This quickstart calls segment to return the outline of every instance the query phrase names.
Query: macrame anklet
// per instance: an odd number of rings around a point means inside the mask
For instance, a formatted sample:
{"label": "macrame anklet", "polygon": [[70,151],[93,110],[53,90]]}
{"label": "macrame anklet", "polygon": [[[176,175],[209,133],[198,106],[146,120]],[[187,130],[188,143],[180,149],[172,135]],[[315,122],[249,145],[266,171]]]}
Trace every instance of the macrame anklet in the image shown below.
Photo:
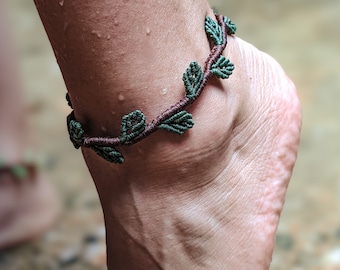
{"label": "macrame anklet", "polygon": [[[124,157],[115,147],[117,146],[130,145],[134,144],[160,129],[166,130],[180,135],[190,128],[194,125],[192,115],[184,109],[198,98],[207,84],[209,78],[214,75],[219,78],[227,80],[234,70],[234,65],[229,59],[225,58],[222,54],[227,44],[227,34],[231,35],[235,33],[236,27],[234,23],[228,18],[220,15],[216,15],[217,22],[210,17],[206,17],[205,22],[205,30],[208,36],[214,44],[214,45],[205,63],[204,72],[197,62],[192,62],[183,75],[183,80],[186,92],[185,97],[177,103],[162,113],[155,119],[149,123],[146,123],[146,117],[140,110],[136,110],[122,117],[120,136],[111,138],[97,137],[91,137],[86,134],[80,123],[76,121],[73,110],[67,118],[67,125],[71,141],[76,149],[82,146],[90,148],[95,151],[98,155],[110,162],[120,164],[124,162]],[[71,108],[73,108],[69,97],[67,93],[66,98]]]}
{"label": "macrame anklet", "polygon": [[7,163],[5,158],[0,155],[0,180],[2,174],[10,174],[14,179],[19,181],[20,182],[28,178],[34,178],[35,175],[38,169],[38,165],[34,160],[33,161],[31,156],[24,156],[22,161],[18,163],[14,164],[9,164]]}

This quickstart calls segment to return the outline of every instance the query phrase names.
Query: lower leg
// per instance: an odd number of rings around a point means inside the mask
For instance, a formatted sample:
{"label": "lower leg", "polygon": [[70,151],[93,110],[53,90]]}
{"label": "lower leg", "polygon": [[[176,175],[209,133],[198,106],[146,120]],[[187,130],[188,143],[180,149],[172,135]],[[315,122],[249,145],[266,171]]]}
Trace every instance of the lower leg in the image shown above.
{"label": "lower leg", "polygon": [[0,1],[0,117],[0,250],[23,242],[32,239],[40,234],[50,227],[55,220],[59,210],[59,204],[54,191],[48,182],[31,162],[30,160],[26,160],[26,151],[31,148],[31,141],[29,137],[29,129],[27,123],[27,113],[23,102],[18,73],[16,67],[15,55],[6,16],[6,12],[5,1]]}
{"label": "lower leg", "polygon": [[26,112],[23,103],[16,63],[13,59],[15,59],[15,53],[13,50],[13,45],[11,42],[10,30],[7,22],[6,1],[1,1],[0,4],[0,67],[0,136],[0,158],[6,158],[6,162],[13,163],[23,158],[22,154],[24,153],[29,141],[26,122],[25,120]]}
{"label": "lower leg", "polygon": [[[111,269],[183,269],[187,268],[204,269],[223,269],[226,265],[231,269],[265,269],[269,267],[279,215],[283,206],[285,193],[296,156],[299,134],[300,121],[299,106],[294,87],[277,63],[248,44],[234,37],[229,37],[229,43],[224,53],[235,65],[235,72],[228,81],[212,80],[202,95],[189,109],[196,120],[194,128],[181,137],[160,131],[137,144],[120,149],[128,159],[121,165],[113,165],[99,157],[90,149],[84,148],[83,153],[97,188],[103,207],[107,231],[108,263]],[[37,7],[54,50],[70,94],[76,117],[88,134],[95,136],[114,136],[118,134],[122,116],[136,109],[141,109],[148,119],[153,119],[161,112],[182,98],[184,89],[181,77],[190,62],[196,60],[202,66],[211,49],[204,30],[204,16],[215,17],[205,1],[149,1],[148,5],[139,1],[64,2],[35,0]]]}

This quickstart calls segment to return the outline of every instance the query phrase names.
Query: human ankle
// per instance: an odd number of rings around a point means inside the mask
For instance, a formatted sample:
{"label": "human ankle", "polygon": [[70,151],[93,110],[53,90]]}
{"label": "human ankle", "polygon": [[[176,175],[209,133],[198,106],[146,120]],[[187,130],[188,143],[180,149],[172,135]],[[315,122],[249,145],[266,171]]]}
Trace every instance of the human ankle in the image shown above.
{"label": "human ankle", "polygon": [[[116,163],[123,163],[124,159],[121,153],[115,149],[116,146],[131,145],[136,143],[158,130],[163,129],[182,135],[188,129],[192,127],[194,123],[191,114],[185,110],[187,106],[191,105],[201,94],[204,89],[213,75],[221,79],[228,79],[232,73],[234,66],[232,62],[222,54],[227,44],[227,34],[233,33],[236,29],[234,25],[228,18],[221,16],[216,16],[218,23],[206,16],[205,23],[205,29],[214,44],[208,57],[205,62],[204,69],[196,62],[191,62],[189,66],[183,74],[183,80],[185,88],[185,94],[182,99],[157,116],[154,120],[146,123],[146,115],[139,110],[135,110],[123,116],[121,124],[120,135],[116,137],[107,138],[106,136],[89,136],[85,129],[87,124],[82,124],[77,121],[73,111],[67,118],[67,123],[71,140],[76,148],[83,146],[93,149],[98,155],[111,162]],[[67,99],[71,107],[74,108],[69,95],[67,95]],[[160,100],[156,96],[154,100]],[[104,126],[101,130],[104,131]],[[130,98],[130,101],[134,100]]]}
{"label": "human ankle", "polygon": [[[115,240],[118,231],[125,235],[121,241],[131,242],[130,248],[125,251],[126,259],[133,260],[138,252],[134,253],[134,248],[141,249],[145,259],[151,259],[164,269],[183,269],[187,268],[204,269],[222,269],[227,265],[232,269],[246,265],[251,266],[255,269],[265,269],[256,266],[255,261],[260,265],[269,265],[268,254],[271,250],[268,238],[273,239],[272,230],[267,231],[265,218],[255,216],[257,205],[255,198],[248,197],[255,204],[249,204],[245,201],[236,202],[250,191],[235,189],[235,181],[228,181],[223,174],[204,186],[185,191],[187,192],[175,190],[171,187],[156,188],[146,187],[142,184],[125,179],[126,185],[116,193],[112,192],[111,203],[107,200],[103,200],[108,239],[108,254],[112,255],[111,262],[113,267],[118,260],[117,255],[121,253],[121,244]],[[251,253],[250,259],[246,254]]]}
{"label": "human ankle", "polygon": [[[206,15],[214,16],[205,1],[172,1],[160,2],[152,1],[150,5],[158,5],[159,12],[155,14],[149,7],[128,3],[119,8],[120,13],[112,12],[118,8],[109,9],[107,5],[93,4],[93,9],[97,8],[99,22],[93,26],[93,20],[86,23],[72,20],[73,24],[78,23],[84,23],[83,30],[78,33],[75,28],[70,26],[66,34],[60,40],[65,40],[65,45],[60,48],[55,48],[57,57],[67,85],[75,111],[76,116],[90,134],[102,136],[110,136],[119,133],[120,117],[138,108],[151,120],[183,97],[183,84],[181,78],[183,73],[191,61],[198,61],[202,66],[210,50],[208,40],[204,31],[204,19]],[[77,48],[77,42],[71,40],[78,39],[79,34],[84,39],[90,39],[86,42],[81,44],[81,48]],[[88,54],[96,57],[76,57],[83,51],[92,51]],[[135,9],[139,9],[133,17],[123,13],[130,12]],[[68,11],[68,4],[64,3],[63,10]],[[90,14],[96,11],[88,10]],[[133,28],[131,24],[139,26]],[[67,55],[67,61],[63,55]],[[110,38],[106,39],[107,33]],[[157,19],[161,16],[162,20]]]}

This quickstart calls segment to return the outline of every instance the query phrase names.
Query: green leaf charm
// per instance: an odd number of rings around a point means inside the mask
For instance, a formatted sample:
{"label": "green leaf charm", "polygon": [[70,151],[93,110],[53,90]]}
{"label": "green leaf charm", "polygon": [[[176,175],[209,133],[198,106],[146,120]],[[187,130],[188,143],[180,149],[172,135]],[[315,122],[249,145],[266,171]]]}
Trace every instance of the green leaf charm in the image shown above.
{"label": "green leaf charm", "polygon": [[237,28],[235,24],[235,23],[232,22],[228,17],[224,16],[224,21],[226,24],[228,28],[227,34],[231,35],[236,33]]}
{"label": "green leaf charm", "polygon": [[186,97],[190,99],[194,99],[196,98],[198,89],[200,88],[204,78],[204,75],[201,68],[197,62],[191,62],[185,73],[183,75],[183,80],[186,90]]}
{"label": "green leaf charm", "polygon": [[158,128],[162,129],[182,135],[186,130],[193,127],[194,123],[191,114],[184,110],[175,114],[162,122],[158,127]]}
{"label": "green leaf charm", "polygon": [[12,174],[16,177],[21,180],[27,178],[29,175],[29,171],[27,167],[23,165],[19,165],[21,164],[15,166],[14,165],[11,169]]}
{"label": "green leaf charm", "polygon": [[73,109],[73,108],[70,97],[68,93],[66,93],[66,100],[69,106],[69,107]]}
{"label": "green leaf charm", "polygon": [[90,148],[96,152],[99,156],[112,163],[116,163],[121,164],[124,162],[124,158],[122,154],[114,148],[113,147],[103,146],[92,145]]}
{"label": "green leaf charm", "polygon": [[72,118],[69,122],[68,126],[68,130],[70,138],[71,141],[76,149],[80,148],[80,147],[83,143],[84,131],[81,124],[75,120],[73,119]]}
{"label": "green leaf charm", "polygon": [[215,45],[222,45],[223,43],[223,33],[221,28],[219,24],[211,18],[210,17],[206,17],[205,22],[205,29],[206,33],[210,36],[213,41]]}
{"label": "green leaf charm", "polygon": [[[75,148],[86,147],[91,149],[102,158],[110,162],[120,164],[124,162],[124,158],[121,152],[116,149],[116,147],[133,145],[159,129],[163,129],[181,135],[194,126],[193,116],[184,109],[195,101],[204,89],[209,80],[213,75],[221,79],[227,79],[233,72],[234,68],[234,64],[228,59],[222,55],[227,43],[228,35],[233,35],[236,31],[236,26],[229,18],[216,15],[215,19],[208,17],[205,18],[205,28],[206,34],[212,48],[203,68],[196,61],[191,62],[183,74],[183,80],[185,88],[185,97],[163,112],[151,122],[146,123],[146,117],[140,110],[136,110],[127,114],[122,117],[121,122],[120,135],[111,137],[93,137],[89,136],[89,131],[85,132],[81,124],[76,120],[73,111],[67,118],[67,126],[70,138]],[[72,108],[72,102],[68,93],[66,97],[69,106]],[[19,167],[16,172],[18,176],[26,173]],[[4,166],[0,155],[0,168]],[[87,123],[83,123],[86,128]]]}
{"label": "green leaf charm", "polygon": [[144,114],[139,110],[136,110],[122,117],[120,142],[124,143],[133,139],[143,132],[145,130],[146,124],[146,118]]}
{"label": "green leaf charm", "polygon": [[221,55],[217,61],[212,66],[211,72],[216,76],[219,78],[224,79],[228,79],[229,77],[232,73],[234,69],[234,64],[228,59]]}

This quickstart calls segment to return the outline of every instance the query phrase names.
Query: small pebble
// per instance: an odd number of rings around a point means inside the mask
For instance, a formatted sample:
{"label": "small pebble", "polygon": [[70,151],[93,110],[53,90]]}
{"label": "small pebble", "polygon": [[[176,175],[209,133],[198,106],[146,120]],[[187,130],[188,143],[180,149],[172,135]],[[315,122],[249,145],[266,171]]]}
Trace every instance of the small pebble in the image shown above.
{"label": "small pebble", "polygon": [[317,244],[321,244],[325,243],[329,241],[329,235],[325,234],[327,233],[322,232],[317,234],[316,234],[311,237],[311,239],[313,243],[313,245]]}
{"label": "small pebble", "polygon": [[87,234],[84,238],[84,242],[88,244],[100,242],[98,241],[105,241],[106,233],[105,227],[104,225],[102,226],[98,226],[96,230],[93,232],[89,234]]}
{"label": "small pebble", "polygon": [[89,244],[87,247],[85,251],[84,260],[91,265],[95,267],[99,267],[107,265],[106,264],[106,246],[104,242],[101,243]]}
{"label": "small pebble", "polygon": [[329,265],[333,267],[336,266],[340,267],[340,247],[338,247],[334,249],[325,254],[325,255],[323,260],[326,265]]}
{"label": "small pebble", "polygon": [[98,237],[92,234],[93,235],[87,235],[84,237],[84,241],[86,244],[90,244],[95,243],[98,241]]}
{"label": "small pebble", "polygon": [[95,233],[97,236],[98,237],[104,239],[105,239],[106,235],[106,233],[105,226],[103,225],[101,226],[99,226],[96,231]]}
{"label": "small pebble", "polygon": [[59,255],[59,263],[60,267],[66,267],[72,265],[76,263],[80,260],[80,250],[78,247],[72,246],[73,247],[68,247],[63,250],[62,251]]}

